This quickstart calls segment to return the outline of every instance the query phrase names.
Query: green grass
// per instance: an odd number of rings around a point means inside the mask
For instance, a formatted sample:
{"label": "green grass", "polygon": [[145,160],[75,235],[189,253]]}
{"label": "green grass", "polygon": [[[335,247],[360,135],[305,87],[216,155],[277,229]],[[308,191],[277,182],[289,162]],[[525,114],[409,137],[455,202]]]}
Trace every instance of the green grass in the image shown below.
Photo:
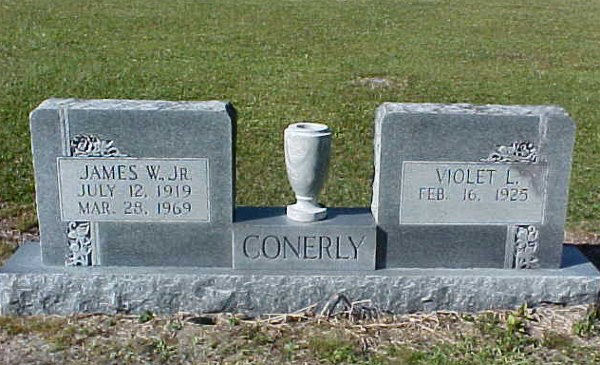
{"label": "green grass", "polygon": [[[383,101],[412,102],[527,104],[558,104],[566,108],[578,124],[569,202],[569,226],[600,232],[600,51],[600,2],[564,0],[537,1],[505,0],[473,1],[275,1],[253,0],[189,1],[98,1],[0,0],[0,200],[18,204],[32,204],[34,190],[27,116],[32,109],[47,97],[120,98],[184,100],[230,99],[239,111],[237,150],[237,204],[282,205],[293,200],[285,175],[282,152],[282,132],[287,124],[306,119],[328,123],[336,133],[329,179],[321,198],[329,206],[368,206],[372,171],[372,128],[374,108]],[[364,83],[365,78],[384,77],[390,83],[373,89]]]}

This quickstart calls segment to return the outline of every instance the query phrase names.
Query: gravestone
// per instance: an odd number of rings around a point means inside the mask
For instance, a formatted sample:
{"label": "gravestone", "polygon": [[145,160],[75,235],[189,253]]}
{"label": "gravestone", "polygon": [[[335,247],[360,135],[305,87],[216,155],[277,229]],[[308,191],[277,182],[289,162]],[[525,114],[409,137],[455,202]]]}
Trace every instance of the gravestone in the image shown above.
{"label": "gravestone", "polygon": [[378,226],[378,267],[436,267],[459,268],[479,267],[502,268],[556,268],[560,266],[575,126],[563,109],[549,106],[489,106],[385,103],[377,109],[375,125],[375,174],[373,186],[372,211]]}
{"label": "gravestone", "polygon": [[325,208],[316,202],[326,174],[332,134],[326,125],[303,123],[291,126],[286,138],[286,168],[297,203],[287,207],[234,207],[234,169],[235,111],[225,102],[183,102],[50,99],[31,113],[31,126],[41,243],[24,244],[0,270],[0,314],[67,314],[75,312],[243,312],[254,314],[291,312],[323,301],[340,292],[353,299],[369,299],[376,308],[394,313],[439,310],[472,311],[548,303],[579,304],[596,302],[600,286],[600,273],[575,246],[562,245],[574,128],[565,111],[556,107],[481,106],[422,104],[384,104],[378,109],[375,126],[375,171],[372,208]]}
{"label": "gravestone", "polygon": [[230,104],[223,102],[188,102],[51,99],[44,102],[31,113],[30,121],[43,263],[49,265],[203,266],[231,267],[231,231],[234,201],[234,156],[235,112]]}

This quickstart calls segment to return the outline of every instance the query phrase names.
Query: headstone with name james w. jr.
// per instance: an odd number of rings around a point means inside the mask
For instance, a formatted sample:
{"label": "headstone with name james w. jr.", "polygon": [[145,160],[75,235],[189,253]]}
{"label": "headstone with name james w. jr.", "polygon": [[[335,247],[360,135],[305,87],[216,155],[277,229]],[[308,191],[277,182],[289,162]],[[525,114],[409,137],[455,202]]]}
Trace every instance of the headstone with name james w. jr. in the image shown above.
{"label": "headstone with name james w. jr.", "polygon": [[564,110],[558,107],[534,106],[489,106],[385,103],[377,109],[375,127],[375,175],[373,187],[372,211],[378,226],[378,266],[383,267],[442,267],[457,268],[480,267],[511,268],[556,268],[560,266],[575,126]]}
{"label": "headstone with name james w. jr.", "polygon": [[234,156],[235,112],[230,104],[216,101],[198,102],[51,99],[44,102],[32,112],[30,120],[43,263],[51,265],[202,266],[231,267],[231,230],[234,205]]}

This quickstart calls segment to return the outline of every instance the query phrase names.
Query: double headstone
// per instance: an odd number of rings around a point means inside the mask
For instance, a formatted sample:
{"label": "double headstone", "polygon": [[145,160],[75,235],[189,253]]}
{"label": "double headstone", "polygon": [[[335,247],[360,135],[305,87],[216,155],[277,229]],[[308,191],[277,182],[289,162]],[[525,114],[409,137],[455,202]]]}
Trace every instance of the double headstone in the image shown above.
{"label": "double headstone", "polygon": [[[326,166],[318,154],[328,152],[328,141],[307,138],[306,125],[296,128],[290,141],[302,140],[301,145],[286,145],[288,171],[299,202],[285,213],[285,208],[235,208],[235,111],[225,102],[165,102],[52,99],[41,104],[30,116],[43,263],[51,265],[156,266],[230,267],[237,269],[316,270],[372,270],[376,268],[427,267],[469,268],[474,267],[518,268],[558,267],[560,263],[574,132],[574,125],[562,109],[555,107],[520,107],[417,104],[384,104],[378,109],[375,124],[375,171],[372,210],[343,208],[324,210],[316,204],[316,195]],[[312,125],[315,138],[328,137],[326,126]],[[313,172],[303,173],[306,165],[316,166]],[[308,206],[307,211],[298,210],[298,204]],[[312,217],[314,222],[297,222]],[[290,168],[292,158],[298,167]]]}

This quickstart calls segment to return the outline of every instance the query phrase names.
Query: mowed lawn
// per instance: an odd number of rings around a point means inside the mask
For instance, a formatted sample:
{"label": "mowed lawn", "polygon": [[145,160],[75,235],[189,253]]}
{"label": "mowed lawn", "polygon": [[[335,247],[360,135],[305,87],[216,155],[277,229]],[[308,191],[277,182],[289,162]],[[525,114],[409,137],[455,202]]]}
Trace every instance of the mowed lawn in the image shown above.
{"label": "mowed lawn", "polygon": [[292,1],[282,0],[158,1],[0,0],[0,202],[7,206],[33,207],[34,187],[27,114],[47,97],[195,100],[227,99],[233,102],[239,112],[237,146],[237,203],[245,205],[284,205],[294,197],[286,179],[281,136],[285,125],[305,119],[328,124],[335,132],[330,174],[321,199],[329,206],[365,206],[370,204],[372,168],[372,127],[375,108],[384,101],[495,104],[556,104],[564,106],[578,124],[571,183],[568,221],[571,229],[600,233],[600,1],[553,0],[549,1],[496,0],[476,1]]}

